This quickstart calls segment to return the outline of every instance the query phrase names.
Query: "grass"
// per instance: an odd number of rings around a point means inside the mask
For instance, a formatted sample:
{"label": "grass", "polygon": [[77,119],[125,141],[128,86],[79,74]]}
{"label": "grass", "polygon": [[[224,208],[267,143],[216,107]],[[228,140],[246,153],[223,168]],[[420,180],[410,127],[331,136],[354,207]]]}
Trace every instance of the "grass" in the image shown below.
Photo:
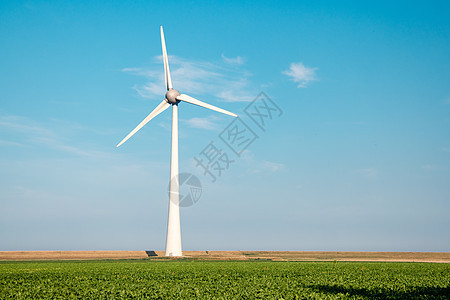
{"label": "grass", "polygon": [[227,262],[125,260],[121,261],[86,261],[0,262],[0,299],[51,299],[78,299],[82,298],[103,299],[136,298],[170,299],[189,298],[212,299],[355,299],[450,299],[450,264],[414,263],[394,263],[326,262],[273,262],[267,261]]}

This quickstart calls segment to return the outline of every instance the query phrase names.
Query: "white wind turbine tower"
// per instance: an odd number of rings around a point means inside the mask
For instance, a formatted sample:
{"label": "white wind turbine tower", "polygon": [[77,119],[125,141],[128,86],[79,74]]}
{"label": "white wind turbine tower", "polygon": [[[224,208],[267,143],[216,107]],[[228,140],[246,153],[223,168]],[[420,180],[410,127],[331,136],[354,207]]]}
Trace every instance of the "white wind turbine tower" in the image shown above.
{"label": "white wind turbine tower", "polygon": [[179,185],[178,176],[179,172],[178,155],[178,103],[182,101],[186,102],[206,108],[232,116],[237,117],[237,115],[233,113],[203,102],[184,94],[180,94],[177,90],[173,89],[172,85],[164,36],[162,25],[160,29],[165,77],[165,83],[167,91],[165,95],[165,99],[132,131],[116,146],[119,147],[152,119],[172,105],[172,131],[171,154],[170,183],[169,210],[167,236],[166,243],[165,256],[182,256],[180,219],[179,202]]}

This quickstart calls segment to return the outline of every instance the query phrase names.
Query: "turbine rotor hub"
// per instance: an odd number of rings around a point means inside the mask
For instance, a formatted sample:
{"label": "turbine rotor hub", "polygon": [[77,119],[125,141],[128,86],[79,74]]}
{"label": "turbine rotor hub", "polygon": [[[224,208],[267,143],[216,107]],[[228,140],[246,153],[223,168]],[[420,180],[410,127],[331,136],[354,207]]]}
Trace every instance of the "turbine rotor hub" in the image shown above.
{"label": "turbine rotor hub", "polygon": [[170,104],[176,104],[180,102],[180,101],[175,98],[181,94],[176,90],[172,89],[171,89],[166,92],[165,96],[167,100]]}

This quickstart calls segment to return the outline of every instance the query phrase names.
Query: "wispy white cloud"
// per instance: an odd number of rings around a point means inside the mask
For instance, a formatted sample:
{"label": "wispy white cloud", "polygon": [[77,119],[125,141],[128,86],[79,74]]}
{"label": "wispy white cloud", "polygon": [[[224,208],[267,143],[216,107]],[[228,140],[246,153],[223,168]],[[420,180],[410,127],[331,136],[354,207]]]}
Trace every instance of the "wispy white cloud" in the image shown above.
{"label": "wispy white cloud", "polygon": [[258,160],[254,155],[249,149],[246,149],[241,155],[241,160],[247,165],[248,171],[248,172],[252,174],[265,173],[272,172],[272,173],[284,170],[286,168],[285,164],[263,160]]}
{"label": "wispy white cloud", "polygon": [[445,100],[445,103],[450,105],[450,98],[449,98]]}
{"label": "wispy white cloud", "polygon": [[26,145],[21,143],[5,140],[0,140],[0,145],[8,146],[25,147],[26,147]]}
{"label": "wispy white cloud", "polygon": [[438,170],[441,168],[437,165],[430,164],[426,164],[422,166],[422,169],[429,171],[433,171]]}
{"label": "wispy white cloud", "polygon": [[374,179],[378,178],[379,174],[379,172],[376,168],[368,167],[370,168],[365,168],[356,170],[356,174],[357,173],[361,175],[366,178],[370,179]]}
{"label": "wispy white cloud", "polygon": [[26,133],[37,136],[49,136],[53,135],[53,132],[41,126],[36,122],[24,117],[15,115],[5,115],[0,117],[0,127],[17,132]]}
{"label": "wispy white cloud", "polygon": [[233,58],[232,56],[231,58],[224,56],[226,55],[222,54],[221,57],[226,63],[231,64],[240,65],[244,64],[245,60],[242,57],[238,56]]}
{"label": "wispy white cloud", "polygon": [[[2,141],[2,144],[7,144],[10,146],[15,146],[19,147],[32,146],[43,147],[54,150],[77,156],[81,156],[85,157],[89,156],[106,155],[98,151],[86,151],[70,144],[63,134],[57,132],[54,128],[60,128],[59,124],[53,127],[44,125],[31,119],[22,116],[12,115],[4,115],[0,117],[0,130],[1,130],[7,133],[12,133],[15,140]],[[79,127],[76,123],[74,126],[78,128]]]}
{"label": "wispy white cloud", "polygon": [[182,121],[185,123],[189,126],[193,128],[197,128],[209,130],[216,130],[217,126],[214,121],[218,119],[218,118],[214,116],[209,116],[211,117],[203,118],[197,118],[197,117]]}
{"label": "wispy white cloud", "polygon": [[[214,63],[203,61],[189,60],[176,56],[169,56],[169,61],[172,79],[174,87],[181,92],[191,94],[199,97],[203,100],[208,97],[213,97],[220,101],[235,102],[248,102],[253,100],[258,92],[251,88],[249,79],[252,75],[242,67],[243,59],[232,58],[228,60],[236,62],[230,67],[230,61],[226,62],[225,59],[218,63]],[[142,68],[125,68],[121,70],[124,72],[145,77],[149,80],[144,84],[133,87],[139,95],[145,98],[155,99],[159,99],[164,96],[165,92],[164,74],[162,66],[162,56],[156,56],[153,63],[150,67]]]}
{"label": "wispy white cloud", "polygon": [[37,136],[32,139],[34,143],[36,143],[49,148],[59,151],[78,156],[91,156],[92,153],[86,151],[74,146],[69,145],[63,142],[60,138],[41,136]]}
{"label": "wispy white cloud", "polygon": [[277,163],[268,161],[263,161],[262,164],[264,168],[270,171],[275,172],[281,170],[285,168],[285,165],[281,163]]}
{"label": "wispy white cloud", "polygon": [[317,80],[316,77],[316,70],[319,68],[310,68],[303,65],[303,63],[299,62],[298,63],[292,62],[289,69],[282,72],[285,75],[290,76],[291,80],[297,83],[299,88],[305,88],[307,84],[311,81],[313,81]]}

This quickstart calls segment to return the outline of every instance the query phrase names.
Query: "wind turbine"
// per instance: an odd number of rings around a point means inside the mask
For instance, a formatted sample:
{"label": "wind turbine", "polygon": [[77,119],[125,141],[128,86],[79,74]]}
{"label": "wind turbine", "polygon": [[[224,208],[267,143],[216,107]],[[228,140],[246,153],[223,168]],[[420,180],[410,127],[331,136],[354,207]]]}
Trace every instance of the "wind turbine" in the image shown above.
{"label": "wind turbine", "polygon": [[237,118],[237,115],[225,110],[203,102],[185,94],[180,94],[177,90],[173,89],[170,73],[163,28],[162,25],[160,28],[164,67],[166,92],[164,100],[132,131],[116,146],[119,147],[152,119],[164,111],[172,105],[172,130],[171,153],[170,182],[169,205],[169,212],[165,256],[182,256],[181,235],[179,201],[179,185],[178,176],[179,172],[178,153],[178,104],[182,101],[232,116]]}

